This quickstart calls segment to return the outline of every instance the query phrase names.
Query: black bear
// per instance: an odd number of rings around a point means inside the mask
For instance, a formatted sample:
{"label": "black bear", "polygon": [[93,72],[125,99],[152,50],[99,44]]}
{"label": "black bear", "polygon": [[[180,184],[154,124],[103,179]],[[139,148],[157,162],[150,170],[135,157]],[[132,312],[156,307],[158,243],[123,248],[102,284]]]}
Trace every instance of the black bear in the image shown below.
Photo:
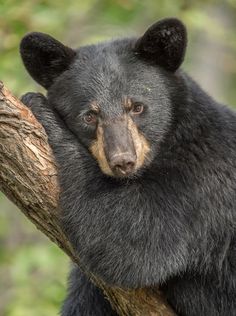
{"label": "black bear", "polygon": [[[186,28],[179,19],[169,18],[155,23],[139,38],[120,39],[83,47],[73,51],[48,35],[40,33],[30,33],[22,39],[20,50],[25,67],[33,78],[47,89],[47,98],[41,94],[29,93],[22,98],[45,128],[58,165],[61,193],[60,200],[62,211],[61,225],[86,267],[110,285],[131,288],[159,285],[177,314],[183,316],[236,316],[236,114],[230,109],[216,102],[201,89],[189,76],[179,69],[184,58],[187,40]],[[71,273],[69,293],[62,309],[62,316],[116,315],[99,290],[75,267]]]}

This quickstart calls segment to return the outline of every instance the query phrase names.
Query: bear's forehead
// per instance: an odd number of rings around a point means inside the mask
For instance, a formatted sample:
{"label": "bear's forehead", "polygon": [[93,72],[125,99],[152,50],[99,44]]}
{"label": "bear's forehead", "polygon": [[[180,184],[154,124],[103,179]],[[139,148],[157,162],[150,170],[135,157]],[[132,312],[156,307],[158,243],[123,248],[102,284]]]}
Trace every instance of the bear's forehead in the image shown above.
{"label": "bear's forehead", "polygon": [[89,76],[95,78],[98,82],[105,84],[111,79],[118,79],[122,76],[124,77],[127,67],[128,52],[121,54],[115,49],[110,45],[101,46],[101,45],[91,47],[85,47],[79,50],[75,64],[75,66],[80,73],[84,76],[84,78]]}
{"label": "bear's forehead", "polygon": [[129,53],[120,55],[117,51],[108,46],[102,47],[98,47],[83,49],[81,53],[80,51],[72,68],[72,79],[75,80],[75,85],[81,89],[89,90],[93,93],[98,96],[111,95],[119,97],[120,94],[124,94],[126,89],[128,85],[129,77],[132,71],[131,67],[129,67],[127,62]]}
{"label": "bear's forehead", "polygon": [[161,76],[156,68],[148,66],[138,60],[130,48],[123,44],[119,47],[119,43],[105,43],[105,44],[83,47],[78,50],[76,59],[70,70],[69,79],[70,77],[70,91],[67,92],[78,100],[78,104],[87,104],[94,101],[100,105],[105,110],[113,105],[117,106],[122,104],[126,97],[134,97],[141,100],[142,97],[152,99],[158,92],[156,88],[159,82],[161,89],[162,83]]}
{"label": "bear's forehead", "polygon": [[77,81],[84,87],[92,85],[94,89],[115,89],[123,89],[128,86],[137,81],[137,83],[146,83],[148,80],[153,81],[153,72],[158,75],[157,71],[151,67],[144,64],[137,59],[131,47],[126,43],[115,41],[115,42],[83,47],[78,50],[76,60],[72,68],[73,74],[73,78]]}

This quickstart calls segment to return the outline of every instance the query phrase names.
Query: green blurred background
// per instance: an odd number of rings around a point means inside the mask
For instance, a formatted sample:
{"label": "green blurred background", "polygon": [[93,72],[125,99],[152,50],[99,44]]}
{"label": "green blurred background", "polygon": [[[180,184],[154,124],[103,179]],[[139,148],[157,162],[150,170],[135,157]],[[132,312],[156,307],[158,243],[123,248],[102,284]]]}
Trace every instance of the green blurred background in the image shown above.
{"label": "green blurred background", "polygon": [[[236,0],[219,1],[203,0],[194,1],[148,0],[144,1],[132,0],[82,0],[74,1],[54,0],[0,0],[0,78],[12,92],[19,96],[28,91],[37,91],[42,89],[30,79],[23,67],[19,56],[18,49],[20,40],[25,33],[36,30],[50,34],[69,45],[73,47],[99,41],[113,37],[142,34],[146,27],[162,17],[175,16],[183,20],[189,29],[189,46],[184,67],[202,86],[206,90],[221,102],[236,106]],[[65,293],[66,277],[69,261],[63,253],[49,241],[0,193],[0,316],[42,316],[57,315]]]}

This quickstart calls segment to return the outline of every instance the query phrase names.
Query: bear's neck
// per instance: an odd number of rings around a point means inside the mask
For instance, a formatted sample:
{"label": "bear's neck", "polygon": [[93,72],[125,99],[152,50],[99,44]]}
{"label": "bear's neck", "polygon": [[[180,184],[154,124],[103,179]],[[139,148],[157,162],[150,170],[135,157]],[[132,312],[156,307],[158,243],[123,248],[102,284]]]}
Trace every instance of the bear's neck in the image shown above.
{"label": "bear's neck", "polygon": [[231,150],[231,146],[235,146],[236,126],[236,115],[234,111],[218,103],[212,98],[192,79],[186,74],[181,72],[178,79],[180,83],[181,91],[181,96],[173,100],[173,112],[172,125],[163,142],[159,151],[158,159],[154,159],[158,165],[164,163],[172,163],[175,161],[181,161],[186,164],[186,160],[188,156],[203,162],[207,159],[215,159],[215,157],[228,158]]}

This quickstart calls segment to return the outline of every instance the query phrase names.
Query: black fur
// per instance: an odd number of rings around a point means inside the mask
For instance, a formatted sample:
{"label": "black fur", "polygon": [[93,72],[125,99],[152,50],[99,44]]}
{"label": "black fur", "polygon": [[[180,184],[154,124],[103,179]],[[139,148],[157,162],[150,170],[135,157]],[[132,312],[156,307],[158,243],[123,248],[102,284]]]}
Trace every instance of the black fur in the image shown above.
{"label": "black fur", "polygon": [[75,56],[76,52],[70,48],[66,47],[61,43],[50,36],[39,32],[34,32],[26,35],[22,40],[20,46],[20,51],[24,64],[31,76],[43,86],[47,89],[51,86],[54,81],[61,73],[67,69]]}
{"label": "black fur", "polygon": [[[172,26],[167,41],[161,50],[161,65],[158,61],[159,47],[153,50],[157,55],[150,54],[144,55],[137,53],[137,47],[145,47],[145,40],[126,39],[80,48],[67,71],[63,72],[49,88],[47,98],[38,94],[29,94],[22,98],[45,128],[58,165],[60,185],[62,189],[60,201],[63,212],[62,226],[85,266],[109,284],[130,288],[159,285],[166,295],[169,302],[180,316],[232,316],[236,315],[236,177],[236,113],[219,104],[210,97],[190,78],[180,70],[174,71],[183,58],[185,48],[185,29],[180,21],[169,19],[155,25],[165,30]],[[103,120],[119,117],[123,112],[121,105],[123,97],[129,95],[144,104],[144,112],[134,120],[136,124],[150,144],[151,152],[145,165],[133,178],[117,179],[103,174],[88,149],[95,136],[93,128],[84,125],[83,116],[88,109],[89,102],[95,100],[101,105]],[[72,277],[73,284],[63,310],[62,316],[100,315],[105,304],[100,293],[94,294],[95,289],[81,276]],[[162,31],[152,33],[154,37],[163,35]],[[32,58],[30,69],[38,66]],[[176,60],[175,51],[182,52]],[[86,299],[85,290],[91,291]],[[147,45],[151,43],[148,35],[143,36],[148,38]],[[160,42],[157,38],[154,42],[158,46]],[[184,39],[176,42],[175,37]],[[78,293],[82,294],[82,299],[77,297]],[[111,309],[106,315],[113,315]],[[93,300],[97,302],[94,308]]]}
{"label": "black fur", "polygon": [[135,48],[137,52],[143,59],[165,68],[171,71],[174,71],[179,68],[183,60],[185,53],[187,41],[187,34],[185,26],[178,20],[174,18],[170,19],[170,18],[159,21],[150,27],[145,33],[136,43]]}
{"label": "black fur", "polygon": [[74,266],[72,269],[69,280],[70,287],[69,289],[68,296],[64,303],[61,311],[62,315],[71,316],[81,316],[79,315],[88,316],[94,316],[92,315],[101,316],[116,316],[117,314],[112,310],[108,300],[104,299],[102,291],[96,287],[88,280],[86,276],[79,271],[78,267]]}

